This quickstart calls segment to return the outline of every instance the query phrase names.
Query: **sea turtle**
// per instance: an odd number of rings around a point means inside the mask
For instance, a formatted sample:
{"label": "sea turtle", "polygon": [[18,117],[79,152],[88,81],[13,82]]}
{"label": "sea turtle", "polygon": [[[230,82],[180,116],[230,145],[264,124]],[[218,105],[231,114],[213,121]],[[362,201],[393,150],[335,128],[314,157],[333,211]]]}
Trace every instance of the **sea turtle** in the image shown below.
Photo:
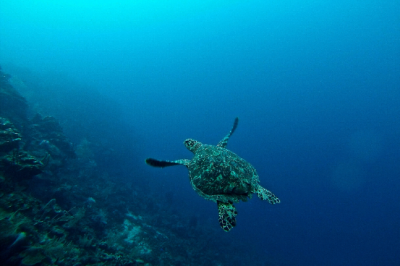
{"label": "sea turtle", "polygon": [[192,160],[184,159],[172,161],[162,160],[162,161],[151,158],[146,159],[146,163],[154,167],[164,167],[178,165],[184,165],[188,168],[190,181],[194,190],[201,196],[206,199],[216,202],[218,206],[219,218],[219,223],[222,229],[227,232],[231,230],[236,224],[237,211],[233,203],[239,202],[240,200],[245,201],[252,196],[253,193],[257,193],[258,197],[263,200],[267,200],[271,204],[281,203],[280,201],[273,193],[259,185],[259,177],[254,167],[243,159],[226,148],[229,139],[237,127],[238,123],[238,118],[236,118],[231,130],[216,146],[203,144],[201,142],[191,139],[187,139],[183,142],[187,149],[194,153]]}

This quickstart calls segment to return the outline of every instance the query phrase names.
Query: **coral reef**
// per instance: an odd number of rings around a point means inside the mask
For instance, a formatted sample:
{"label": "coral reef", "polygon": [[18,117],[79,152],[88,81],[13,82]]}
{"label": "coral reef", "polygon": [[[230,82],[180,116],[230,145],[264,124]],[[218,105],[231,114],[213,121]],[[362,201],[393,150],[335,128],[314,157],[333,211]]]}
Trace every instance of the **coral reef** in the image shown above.
{"label": "coral reef", "polygon": [[12,123],[6,118],[0,117],[0,155],[2,155],[0,158],[0,171],[6,176],[14,178],[23,179],[29,178],[36,175],[41,173],[48,160],[49,156],[48,154],[44,154],[44,157],[40,160],[28,153],[27,151],[20,149],[20,143],[22,139],[22,136]]}
{"label": "coral reef", "polygon": [[26,123],[27,119],[28,104],[24,97],[23,97],[10,85],[8,81],[10,77],[10,75],[3,73],[0,67],[0,117],[13,117],[13,123],[18,127],[16,128],[21,129],[23,124]]}
{"label": "coral reef", "polygon": [[239,265],[254,265],[251,257],[239,253],[235,259],[230,255],[233,248],[239,248],[241,244],[231,244],[225,239],[212,236],[219,233],[219,228],[200,222],[198,216],[185,217],[173,211],[174,196],[169,192],[161,195],[152,191],[147,187],[140,187],[112,177],[113,170],[108,171],[99,161],[100,157],[109,158],[112,147],[94,142],[89,138],[83,138],[74,146],[65,135],[59,121],[53,117],[34,114],[30,120],[27,115],[28,103],[8,82],[9,76],[0,71],[0,265],[186,265],[229,265],[232,260],[240,261]]}

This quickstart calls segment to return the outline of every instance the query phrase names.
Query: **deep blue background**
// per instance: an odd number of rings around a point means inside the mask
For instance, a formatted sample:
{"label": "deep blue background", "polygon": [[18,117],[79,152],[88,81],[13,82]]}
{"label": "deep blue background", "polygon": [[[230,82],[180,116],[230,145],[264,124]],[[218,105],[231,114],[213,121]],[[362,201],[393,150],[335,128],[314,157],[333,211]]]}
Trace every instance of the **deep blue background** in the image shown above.
{"label": "deep blue background", "polygon": [[[0,1],[0,63],[6,71],[8,65],[18,65],[44,74],[58,72],[80,83],[96,89],[117,103],[123,111],[125,121],[135,128],[135,135],[140,137],[140,156],[164,159],[192,158],[183,145],[183,140],[190,137],[210,144],[217,143],[229,130],[236,115],[240,118],[239,126],[227,147],[256,166],[263,185],[280,197],[282,204],[272,206],[255,198],[248,203],[238,204],[238,225],[229,235],[231,241],[248,242],[248,250],[257,256],[291,265],[400,265],[400,122],[400,1],[327,1],[144,1],[24,1]],[[217,212],[215,204],[199,198],[189,185],[186,168],[155,169],[143,166],[140,161],[136,172],[125,178],[147,178],[153,191],[174,191],[179,211],[197,215],[216,224]]]}

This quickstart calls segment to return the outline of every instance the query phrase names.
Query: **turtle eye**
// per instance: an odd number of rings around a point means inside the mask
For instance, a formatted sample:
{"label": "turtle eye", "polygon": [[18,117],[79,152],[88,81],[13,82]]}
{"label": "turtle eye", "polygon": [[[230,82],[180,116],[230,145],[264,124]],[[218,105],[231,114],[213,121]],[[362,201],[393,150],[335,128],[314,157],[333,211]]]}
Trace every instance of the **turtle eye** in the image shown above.
{"label": "turtle eye", "polygon": [[186,139],[184,142],[185,147],[191,151],[194,152],[195,152],[197,148],[201,146],[201,143],[195,140],[191,139]]}
{"label": "turtle eye", "polygon": [[189,148],[189,147],[191,148],[195,146],[197,142],[197,141],[191,139],[187,139],[186,141],[185,139],[184,145]]}
{"label": "turtle eye", "polygon": [[194,141],[192,140],[186,140],[185,143],[185,145],[189,147],[193,147],[194,143]]}

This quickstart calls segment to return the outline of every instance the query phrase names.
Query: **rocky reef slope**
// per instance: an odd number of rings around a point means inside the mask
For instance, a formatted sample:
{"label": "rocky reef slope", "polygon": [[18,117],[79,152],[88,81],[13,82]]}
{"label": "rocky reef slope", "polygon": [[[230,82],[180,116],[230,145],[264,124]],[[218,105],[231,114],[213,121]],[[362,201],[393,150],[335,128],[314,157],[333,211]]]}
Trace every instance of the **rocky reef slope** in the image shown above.
{"label": "rocky reef slope", "polygon": [[[10,76],[0,71],[0,265],[258,265],[251,254],[241,254],[241,243],[231,243],[226,239],[213,237],[220,227],[198,223],[197,217],[185,217],[173,211],[170,201],[171,194],[159,195],[144,187],[124,182],[111,178],[112,172],[98,166],[100,158],[107,158],[107,154],[101,157],[101,150],[105,153],[112,149],[105,144],[93,143],[90,138],[82,137],[75,145],[66,137],[58,120],[50,116],[43,116],[30,109],[29,104],[9,82]],[[28,111],[33,114],[29,118]]]}

